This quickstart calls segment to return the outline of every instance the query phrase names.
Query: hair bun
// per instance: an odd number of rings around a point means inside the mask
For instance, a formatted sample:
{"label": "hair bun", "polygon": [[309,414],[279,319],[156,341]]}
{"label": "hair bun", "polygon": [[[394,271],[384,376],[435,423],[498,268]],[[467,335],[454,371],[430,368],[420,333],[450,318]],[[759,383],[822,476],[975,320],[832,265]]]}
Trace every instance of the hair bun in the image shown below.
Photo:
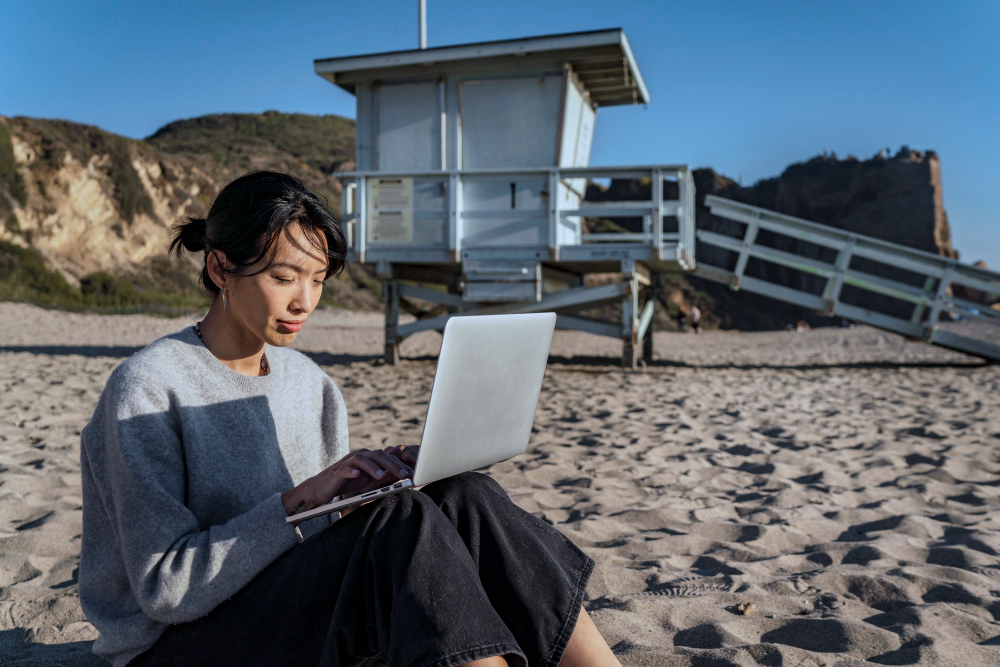
{"label": "hair bun", "polygon": [[175,238],[173,246],[179,245],[191,252],[199,252],[204,251],[206,247],[207,225],[206,219],[188,217],[185,221],[175,227]]}

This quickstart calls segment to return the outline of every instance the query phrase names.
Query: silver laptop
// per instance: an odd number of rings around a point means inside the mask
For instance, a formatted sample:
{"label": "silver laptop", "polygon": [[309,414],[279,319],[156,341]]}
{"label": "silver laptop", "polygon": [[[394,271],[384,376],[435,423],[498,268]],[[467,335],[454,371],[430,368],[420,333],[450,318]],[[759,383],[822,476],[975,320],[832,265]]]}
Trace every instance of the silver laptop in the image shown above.
{"label": "silver laptop", "polygon": [[420,452],[413,477],[363,494],[343,499],[288,517],[287,522],[296,522],[365,503],[385,495],[401,492],[457,474],[486,466],[524,453],[527,448],[556,320],[555,313],[469,316],[452,318],[446,324],[420,445]]}

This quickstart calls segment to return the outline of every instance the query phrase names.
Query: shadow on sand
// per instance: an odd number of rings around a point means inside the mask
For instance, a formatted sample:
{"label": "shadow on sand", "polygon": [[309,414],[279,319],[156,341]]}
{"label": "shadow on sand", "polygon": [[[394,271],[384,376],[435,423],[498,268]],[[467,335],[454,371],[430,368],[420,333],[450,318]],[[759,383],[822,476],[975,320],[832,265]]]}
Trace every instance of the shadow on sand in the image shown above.
{"label": "shadow on sand", "polygon": [[45,346],[0,346],[0,353],[8,352],[13,353],[26,353],[55,356],[73,356],[124,358],[128,357],[142,349],[142,347],[122,346],[64,345],[49,345]]}
{"label": "shadow on sand", "polygon": [[[713,370],[729,369],[746,370],[765,368],[795,370],[841,369],[887,369],[910,368],[974,368],[989,365],[987,361],[971,358],[970,361],[944,362],[924,361],[902,362],[840,362],[801,364],[744,364],[730,363],[704,364],[690,363],[672,360],[657,360],[642,363],[638,372],[642,372],[643,368],[652,369],[685,368]],[[549,365],[558,366],[591,367],[587,370],[613,371],[622,369],[620,358],[615,357],[589,356],[576,356],[572,357],[550,356],[548,360]]]}
{"label": "shadow on sand", "polygon": [[[75,356],[115,358],[124,359],[143,349],[143,346],[134,347],[129,346],[59,345],[45,345],[43,346],[0,346],[0,353],[25,353],[54,356]],[[344,365],[360,362],[376,362],[381,359],[381,355],[334,354],[326,352],[318,352],[302,350],[305,355],[321,366],[334,365]],[[412,360],[436,360],[436,357],[420,357]]]}
{"label": "shadow on sand", "polygon": [[55,644],[34,643],[28,630],[18,628],[0,631],[0,664],[22,667],[53,667],[69,665],[84,667],[107,667],[109,663],[91,652],[92,641],[77,641]]}
{"label": "shadow on sand", "polygon": [[[643,364],[640,369],[693,368],[709,370],[731,369],[746,370],[766,368],[797,370],[844,369],[952,368],[974,368],[988,366],[991,362],[970,357],[969,361],[940,362],[936,361],[886,362],[840,362],[801,364],[739,364],[735,363],[701,364],[670,360],[656,360]],[[126,358],[139,351],[142,347],[121,346],[67,345],[46,345],[42,346],[0,346],[0,353],[28,353],[41,355],[62,356],[76,355],[89,357]],[[592,372],[609,372],[622,369],[620,359],[616,357],[594,356],[549,356],[548,365],[558,367],[574,367]],[[333,366],[360,363],[383,364],[382,355],[346,354],[299,350],[320,366]],[[436,354],[402,358],[403,362],[437,362]]]}

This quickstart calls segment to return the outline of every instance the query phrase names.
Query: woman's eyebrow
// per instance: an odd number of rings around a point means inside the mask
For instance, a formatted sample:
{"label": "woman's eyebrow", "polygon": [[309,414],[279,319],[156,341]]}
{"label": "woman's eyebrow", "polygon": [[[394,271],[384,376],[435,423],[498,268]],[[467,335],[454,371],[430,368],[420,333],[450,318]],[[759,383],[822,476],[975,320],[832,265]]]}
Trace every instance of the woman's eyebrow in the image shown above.
{"label": "woman's eyebrow", "polygon": [[291,269],[299,273],[304,273],[305,271],[304,267],[287,262],[273,262],[271,267],[283,267]]}
{"label": "woman's eyebrow", "polygon": [[[288,268],[298,273],[303,274],[308,272],[304,267],[287,262],[275,262],[270,266],[275,267],[283,267]],[[313,272],[317,274],[324,273],[328,270],[327,266],[322,269]]]}

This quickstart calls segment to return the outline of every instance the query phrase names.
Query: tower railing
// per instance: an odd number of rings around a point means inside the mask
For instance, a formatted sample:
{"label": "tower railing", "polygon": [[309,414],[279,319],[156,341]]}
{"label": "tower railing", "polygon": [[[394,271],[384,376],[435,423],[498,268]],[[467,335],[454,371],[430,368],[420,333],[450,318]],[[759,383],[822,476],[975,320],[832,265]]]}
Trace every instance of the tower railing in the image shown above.
{"label": "tower railing", "polygon": [[[690,169],[685,164],[647,166],[548,168],[403,172],[362,171],[333,173],[346,181],[342,199],[342,216],[348,231],[351,260],[364,263],[452,264],[470,260],[484,261],[533,260],[571,263],[637,261],[665,269],[693,271],[695,234],[694,185]],[[615,179],[636,179],[649,190],[649,198],[632,201],[585,201],[587,182]],[[605,222],[631,218],[630,229]],[[665,199],[664,180],[673,192]]]}

